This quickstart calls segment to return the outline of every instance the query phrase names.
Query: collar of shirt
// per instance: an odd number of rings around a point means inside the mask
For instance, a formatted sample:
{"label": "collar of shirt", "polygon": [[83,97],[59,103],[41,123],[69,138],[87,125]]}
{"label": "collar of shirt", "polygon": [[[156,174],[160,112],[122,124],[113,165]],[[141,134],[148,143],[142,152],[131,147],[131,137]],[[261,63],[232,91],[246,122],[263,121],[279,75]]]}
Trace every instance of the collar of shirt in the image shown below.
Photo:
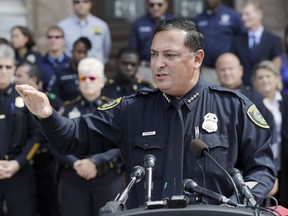
{"label": "collar of shirt", "polygon": [[268,100],[266,97],[263,101],[267,108],[273,113],[274,110],[279,110],[279,101],[283,101],[281,100],[283,99],[281,93],[278,91],[277,91],[273,100]]}
{"label": "collar of shirt", "polygon": [[83,26],[88,25],[91,15],[90,13],[89,13],[86,20],[81,20],[75,15],[72,17],[75,23],[81,26]]}
{"label": "collar of shirt", "polygon": [[103,104],[105,103],[103,101],[102,103],[101,96],[97,97],[94,101],[88,101],[82,94],[81,96],[81,105],[83,106],[87,106],[92,108],[92,107],[96,109],[98,107]]}
{"label": "collar of shirt", "polygon": [[13,84],[9,84],[5,89],[0,89],[0,94],[3,95],[10,95],[12,93],[14,86]]}
{"label": "collar of shirt", "polygon": [[[202,78],[200,77],[197,83],[182,99],[189,110],[193,109],[192,108],[193,102],[194,101],[201,96],[200,93],[202,93],[203,90],[205,86],[205,84]],[[166,103],[165,108],[168,109],[172,104],[172,100],[175,100],[175,97],[168,95],[164,93],[163,94],[163,98],[165,98]]]}
{"label": "collar of shirt", "polygon": [[264,28],[265,27],[261,26],[254,32],[250,31],[248,31],[249,41],[249,48],[251,48],[254,42],[253,41],[253,35],[255,38],[256,44],[259,44],[264,30]]}
{"label": "collar of shirt", "polygon": [[64,58],[65,58],[64,54],[57,59],[55,59],[49,55],[47,57],[48,61],[52,63],[52,64],[55,63],[59,63],[63,62]]}

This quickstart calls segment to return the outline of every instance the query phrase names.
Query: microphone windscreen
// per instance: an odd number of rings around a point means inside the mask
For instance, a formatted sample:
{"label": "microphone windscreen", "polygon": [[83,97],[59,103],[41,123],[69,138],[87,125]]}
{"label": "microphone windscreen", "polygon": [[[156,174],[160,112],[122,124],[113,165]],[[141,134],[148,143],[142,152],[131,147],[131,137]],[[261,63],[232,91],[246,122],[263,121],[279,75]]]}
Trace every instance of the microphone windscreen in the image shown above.
{"label": "microphone windscreen", "polygon": [[208,146],[205,142],[200,139],[193,139],[190,144],[190,149],[195,156],[199,158],[202,158],[204,150],[205,151],[209,152],[208,151]]}
{"label": "microphone windscreen", "polygon": [[155,156],[151,154],[147,154],[147,156],[146,154],[143,161],[144,163],[144,167],[147,168],[152,167],[152,169],[155,165],[155,163],[156,159]]}

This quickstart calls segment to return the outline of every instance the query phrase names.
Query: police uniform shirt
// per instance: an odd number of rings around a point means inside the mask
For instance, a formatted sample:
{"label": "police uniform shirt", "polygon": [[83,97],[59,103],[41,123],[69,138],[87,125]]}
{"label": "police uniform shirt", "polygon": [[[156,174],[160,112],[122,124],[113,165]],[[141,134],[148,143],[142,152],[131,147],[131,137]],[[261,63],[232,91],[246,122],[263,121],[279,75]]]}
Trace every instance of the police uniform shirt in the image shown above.
{"label": "police uniform shirt", "polygon": [[39,126],[35,118],[26,108],[23,100],[16,91],[14,85],[11,84],[5,89],[0,90],[0,137],[1,141],[0,150],[0,160],[15,160],[19,163],[20,167],[27,165],[29,160],[31,160],[39,146],[39,142],[41,134]]}
{"label": "police uniform shirt", "polygon": [[150,84],[140,79],[134,79],[129,82],[121,80],[120,78],[115,78],[117,79],[109,79],[106,83],[104,88],[102,89],[101,94],[106,97],[116,99],[116,98],[129,95],[134,94],[140,90],[144,88],[151,88]]}
{"label": "police uniform shirt", "polygon": [[35,65],[39,66],[42,60],[42,57],[40,53],[32,50],[28,50],[25,56],[21,57],[16,51],[15,55],[16,53],[15,58],[15,64],[18,66],[23,63],[26,62],[28,62],[32,64],[37,64]]}
{"label": "police uniform shirt", "polygon": [[78,74],[77,70],[73,70],[70,66],[69,68],[65,68],[53,76],[49,82],[47,90],[55,94],[63,101],[67,101],[72,100],[76,98],[80,95]]}
{"label": "police uniform shirt", "polygon": [[[61,115],[66,117],[70,119],[76,118],[88,113],[93,113],[100,106],[112,100],[102,96],[99,97],[93,101],[89,101],[84,98],[83,96],[80,96],[75,99],[71,101],[66,101],[60,109],[59,112]],[[96,164],[100,164],[121,156],[119,151],[112,150],[110,151],[102,154],[90,155],[90,159]],[[85,156],[78,155],[77,157],[73,155],[70,155],[66,157],[62,157],[57,154],[56,154],[58,158],[59,159],[64,163],[70,166],[71,167],[73,167],[73,163],[80,158],[87,158],[87,155]],[[103,157],[107,159],[108,160],[104,160]]]}
{"label": "police uniform shirt", "polygon": [[[150,49],[151,41],[153,33],[153,30],[157,24],[153,18],[148,13],[140,17],[132,23],[131,32],[130,31],[129,41],[129,45],[137,50],[138,50],[140,56],[140,60],[144,60],[150,62]],[[164,20],[172,18],[172,16],[168,14],[166,14],[161,18]]]}
{"label": "police uniform shirt", "polygon": [[244,32],[244,27],[240,16],[237,12],[232,9],[221,4],[217,9],[215,13],[213,13],[209,10],[205,10],[195,18],[195,22],[197,25],[200,31],[205,37],[205,46],[204,50],[206,55],[203,61],[203,64],[208,67],[213,67],[214,69],[215,62],[218,56],[223,53],[231,50],[231,46],[232,40],[235,36],[240,34]]}
{"label": "police uniform shirt", "polygon": [[47,52],[46,54],[42,59],[39,66],[41,69],[42,74],[41,75],[41,79],[43,82],[43,90],[46,91],[47,91],[48,84],[53,75],[57,74],[57,73],[65,68],[67,68],[70,66],[71,62],[72,59],[68,56],[65,54],[58,58],[59,59],[53,59]]}
{"label": "police uniform shirt", "polygon": [[[198,162],[196,157],[189,151],[189,146],[192,140],[198,137],[204,141],[210,148],[209,152],[225,169],[235,167],[243,171],[244,179],[255,184],[252,190],[257,200],[266,196],[274,184],[274,168],[272,151],[270,145],[270,134],[269,127],[253,103],[242,94],[216,86],[212,86],[200,78],[197,85],[181,99],[185,102],[183,112],[185,126],[183,172],[183,178],[193,178],[201,187],[205,178],[205,187],[228,197],[232,195],[233,190],[221,171],[211,161],[206,158]],[[174,99],[158,90],[140,92],[136,95],[117,99],[111,103],[104,105],[91,115],[85,115],[72,121],[61,117],[55,112],[48,118],[40,121],[43,129],[51,142],[60,152],[84,154],[89,154],[101,151],[101,146],[105,143],[112,143],[120,148],[129,174],[135,165],[142,165],[144,156],[151,153],[157,158],[153,175],[153,200],[161,200],[166,180],[162,178],[168,170],[166,156],[167,146],[172,145],[167,137],[174,132],[169,130],[173,122],[169,121],[174,111],[171,101]],[[130,207],[135,208],[144,203],[144,184],[141,180],[132,190],[128,201]],[[201,168],[203,168],[205,175],[204,177]]]}

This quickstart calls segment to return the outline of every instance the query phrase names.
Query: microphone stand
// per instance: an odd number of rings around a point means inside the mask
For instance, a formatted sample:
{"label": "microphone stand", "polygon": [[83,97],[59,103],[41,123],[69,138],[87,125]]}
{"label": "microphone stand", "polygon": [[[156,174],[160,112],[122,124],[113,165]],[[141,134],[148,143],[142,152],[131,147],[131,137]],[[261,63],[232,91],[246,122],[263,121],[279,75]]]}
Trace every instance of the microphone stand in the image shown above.
{"label": "microphone stand", "polygon": [[129,183],[126,187],[123,192],[118,194],[115,199],[116,200],[107,202],[105,206],[100,208],[98,215],[100,216],[109,214],[117,212],[122,211],[125,209],[125,204],[128,198],[128,195],[131,189],[134,185],[134,184],[140,182],[144,175],[145,175],[145,171],[143,167],[139,166],[135,166],[133,169],[133,171],[130,176],[131,178],[130,182]]}
{"label": "microphone stand", "polygon": [[203,152],[204,155],[210,159],[211,159],[212,162],[219,168],[223,171],[228,178],[233,187],[236,197],[238,203],[241,203],[239,196],[240,198],[240,196],[237,188],[234,181],[230,175],[216,160],[205,150]]}

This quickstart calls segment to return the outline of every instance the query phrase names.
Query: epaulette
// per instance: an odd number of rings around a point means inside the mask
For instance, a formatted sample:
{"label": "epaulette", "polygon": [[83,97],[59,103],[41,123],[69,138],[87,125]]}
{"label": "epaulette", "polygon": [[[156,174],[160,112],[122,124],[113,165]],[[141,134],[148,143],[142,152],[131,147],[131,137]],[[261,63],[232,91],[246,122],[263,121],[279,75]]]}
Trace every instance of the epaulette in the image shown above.
{"label": "epaulette", "polygon": [[141,78],[137,78],[136,80],[136,84],[138,84],[142,86],[143,86],[150,88],[154,88],[152,86],[148,81],[140,79]]}
{"label": "epaulette", "polygon": [[79,95],[77,98],[70,100],[65,101],[63,104],[63,106],[67,106],[75,103],[81,100],[81,98]]}
{"label": "epaulette", "polygon": [[243,101],[244,101],[245,104],[248,101],[250,101],[245,95],[238,91],[230,89],[217,85],[211,85],[213,86],[209,86],[210,91],[211,90],[214,90],[220,92],[231,94],[235,95],[236,96]]}
{"label": "epaulette", "polygon": [[152,94],[159,91],[159,89],[141,88],[143,89],[141,89],[136,93],[128,96],[124,96],[127,98],[131,97],[147,95]]}
{"label": "epaulette", "polygon": [[115,82],[116,84],[116,80],[112,78],[110,79],[108,79],[105,83],[105,87],[113,85]]}
{"label": "epaulette", "polygon": [[110,102],[112,99],[105,96],[101,96],[101,100],[106,102]]}

